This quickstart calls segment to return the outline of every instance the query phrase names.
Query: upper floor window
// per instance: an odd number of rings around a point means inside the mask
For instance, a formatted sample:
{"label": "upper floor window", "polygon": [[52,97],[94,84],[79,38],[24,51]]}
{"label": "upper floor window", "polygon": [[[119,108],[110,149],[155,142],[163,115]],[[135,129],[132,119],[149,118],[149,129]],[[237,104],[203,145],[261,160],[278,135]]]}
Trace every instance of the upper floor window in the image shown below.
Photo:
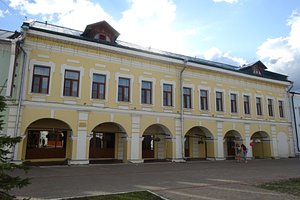
{"label": "upper floor window", "polygon": [[261,97],[256,97],[256,109],[257,115],[262,115],[262,102]]}
{"label": "upper floor window", "polygon": [[141,103],[144,104],[152,104],[152,82],[148,81],[142,81],[141,96]]}
{"label": "upper floor window", "polygon": [[273,99],[269,99],[267,100],[268,104],[268,110],[269,116],[274,116],[273,109]]}
{"label": "upper floor window", "polygon": [[50,69],[50,67],[40,66],[39,66],[34,66],[32,84],[32,93],[37,93],[48,94],[49,90]]}
{"label": "upper floor window", "polygon": [[233,113],[237,113],[237,94],[230,94],[231,108],[231,112]]}
{"label": "upper floor window", "polygon": [[97,74],[93,74],[92,91],[92,98],[95,99],[105,99],[105,92],[106,80],[106,76],[104,75]]}
{"label": "upper floor window", "polygon": [[130,100],[130,79],[126,78],[121,78],[120,76],[119,80],[118,91],[118,101],[120,101],[129,102]]}
{"label": "upper floor window", "polygon": [[191,103],[191,96],[192,98],[191,93],[191,88],[183,87],[183,104],[184,108],[192,108]]}
{"label": "upper floor window", "polygon": [[246,114],[250,114],[250,97],[248,95],[244,95],[244,113]]}
{"label": "upper floor window", "polygon": [[172,98],[173,94],[173,88],[171,84],[163,84],[163,105],[166,106],[173,106],[173,102],[172,104],[173,100]]}
{"label": "upper floor window", "polygon": [[200,90],[200,102],[201,110],[208,110],[208,90]]}
{"label": "upper floor window", "polygon": [[282,119],[284,116],[284,108],[283,101],[279,100],[278,102],[279,110],[279,115]]}
{"label": "upper floor window", "polygon": [[79,91],[79,84],[80,72],[71,70],[65,70],[64,83],[64,96],[69,96],[78,97]]}
{"label": "upper floor window", "polygon": [[223,111],[223,93],[221,92],[216,92],[216,111]]}

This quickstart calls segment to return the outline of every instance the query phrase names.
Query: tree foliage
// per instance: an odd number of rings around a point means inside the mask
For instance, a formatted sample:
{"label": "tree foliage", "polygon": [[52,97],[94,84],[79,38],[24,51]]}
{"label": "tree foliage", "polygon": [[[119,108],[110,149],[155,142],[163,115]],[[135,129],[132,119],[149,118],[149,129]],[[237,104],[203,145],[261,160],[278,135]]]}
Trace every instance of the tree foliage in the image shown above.
{"label": "tree foliage", "polygon": [[[12,154],[11,150],[17,143],[21,141],[21,137],[13,137],[5,135],[0,135],[0,199],[13,199],[14,197],[10,195],[9,194],[8,192],[14,188],[21,188],[29,184],[29,179],[27,178],[22,178],[18,176],[13,176],[12,173],[14,170],[19,169],[25,170],[26,173],[28,169],[29,168],[22,164],[20,165],[15,164],[10,162],[10,157]],[[0,96],[0,112],[4,111],[6,107],[5,98],[2,96]],[[3,128],[3,115],[0,115],[0,132]]]}

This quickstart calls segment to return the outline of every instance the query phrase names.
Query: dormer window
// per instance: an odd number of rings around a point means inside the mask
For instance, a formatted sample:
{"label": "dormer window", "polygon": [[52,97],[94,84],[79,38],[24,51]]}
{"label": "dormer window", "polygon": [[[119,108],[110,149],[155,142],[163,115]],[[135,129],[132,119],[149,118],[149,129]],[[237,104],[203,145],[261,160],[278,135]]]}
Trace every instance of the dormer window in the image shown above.
{"label": "dormer window", "polygon": [[260,75],[261,76],[262,75],[261,71],[258,66],[253,66],[253,74]]}

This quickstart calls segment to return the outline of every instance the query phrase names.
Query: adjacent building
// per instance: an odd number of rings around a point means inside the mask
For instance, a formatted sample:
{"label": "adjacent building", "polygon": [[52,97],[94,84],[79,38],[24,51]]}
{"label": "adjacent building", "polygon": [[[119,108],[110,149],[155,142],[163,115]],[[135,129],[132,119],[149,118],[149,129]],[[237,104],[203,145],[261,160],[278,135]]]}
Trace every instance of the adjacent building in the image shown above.
{"label": "adjacent building", "polygon": [[295,149],[295,153],[299,158],[300,154],[300,93],[296,92],[290,92],[290,97],[291,109],[291,119],[293,127],[294,133]]}
{"label": "adjacent building", "polygon": [[260,61],[241,67],[219,63],[173,53],[144,48],[117,40],[119,33],[105,21],[88,25],[84,32],[37,21],[29,21],[22,24],[22,36],[17,43],[21,50],[15,66],[20,83],[15,85],[20,95],[15,104],[10,104],[8,118],[16,121],[16,126],[9,126],[6,131],[15,133],[23,138],[14,151],[14,162],[33,162],[66,161],[70,164],[85,164],[105,160],[136,163],[152,160],[166,160],[180,162],[189,159],[207,159],[214,160],[233,159],[235,155],[235,145],[244,143],[249,149],[248,158],[272,158],[289,157],[295,155],[294,141],[291,122],[288,117],[288,93],[291,83],[286,76],[268,71],[265,65]]}

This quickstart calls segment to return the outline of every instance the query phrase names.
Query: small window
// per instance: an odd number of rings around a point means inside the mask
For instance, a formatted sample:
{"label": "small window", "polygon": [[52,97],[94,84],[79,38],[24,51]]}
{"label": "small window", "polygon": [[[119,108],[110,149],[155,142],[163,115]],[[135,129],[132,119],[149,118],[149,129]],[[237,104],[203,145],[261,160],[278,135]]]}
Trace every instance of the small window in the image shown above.
{"label": "small window", "polygon": [[221,92],[216,92],[216,111],[220,111],[223,112],[223,93]]}
{"label": "small window", "polygon": [[183,104],[184,108],[189,108],[193,107],[191,105],[191,88],[183,87]]}
{"label": "small window", "polygon": [[244,95],[244,113],[246,114],[250,114],[250,97],[248,95]]}
{"label": "small window", "polygon": [[257,115],[262,115],[262,103],[260,102],[262,102],[260,97],[256,97],[256,107]]}
{"label": "small window", "polygon": [[279,115],[282,119],[284,116],[284,108],[283,101],[279,100],[278,102],[279,110]]}
{"label": "small window", "polygon": [[230,94],[231,108],[231,112],[233,113],[237,113],[237,94]]}
{"label": "small window", "polygon": [[118,93],[118,101],[129,102],[130,100],[130,79],[126,78],[119,78]]}
{"label": "small window", "polygon": [[173,101],[172,97],[173,95],[173,88],[171,84],[163,84],[163,105],[166,106],[173,106],[172,100]]}
{"label": "small window", "polygon": [[50,67],[40,66],[39,66],[34,66],[32,84],[32,93],[37,93],[48,94],[49,90],[50,69]]}
{"label": "small window", "polygon": [[206,90],[200,90],[200,98],[201,110],[203,110],[207,111],[208,109],[208,91]]}
{"label": "small window", "polygon": [[142,81],[141,96],[141,103],[144,104],[152,104],[152,82],[146,81]]}
{"label": "small window", "polygon": [[93,74],[92,92],[92,98],[95,99],[105,99],[105,92],[106,80],[106,76],[104,75],[97,74]]}
{"label": "small window", "polygon": [[268,99],[268,110],[269,116],[273,117],[274,116],[273,109],[273,99]]}
{"label": "small window", "polygon": [[79,91],[79,81],[80,73],[77,71],[67,70],[65,71],[64,88],[64,96],[69,96],[78,97]]}

